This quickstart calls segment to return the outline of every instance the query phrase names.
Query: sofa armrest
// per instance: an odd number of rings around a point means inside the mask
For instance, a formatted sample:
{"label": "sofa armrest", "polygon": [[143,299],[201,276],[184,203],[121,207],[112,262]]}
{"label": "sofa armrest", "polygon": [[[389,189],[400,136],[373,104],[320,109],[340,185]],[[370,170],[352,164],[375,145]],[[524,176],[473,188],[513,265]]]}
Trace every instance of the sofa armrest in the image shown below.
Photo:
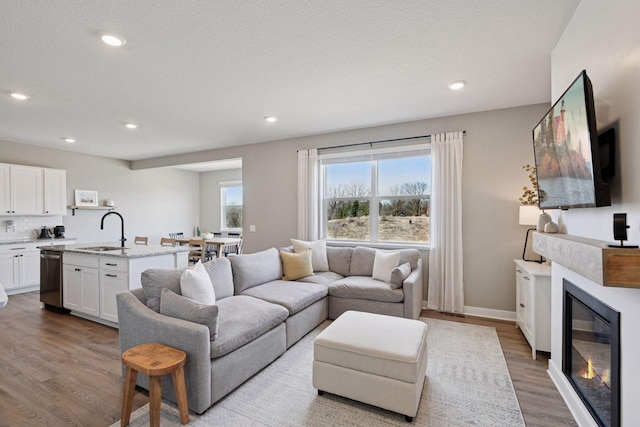
{"label": "sofa armrest", "polygon": [[422,310],[423,298],[423,281],[422,260],[418,258],[417,268],[413,270],[403,283],[404,299],[404,318],[418,319]]}
{"label": "sofa armrest", "polygon": [[139,344],[156,342],[182,350],[188,355],[184,369],[189,407],[199,414],[205,411],[211,404],[211,367],[209,330],[206,326],[184,320],[163,315],[148,308],[129,290],[116,294],[118,314],[121,353]]}

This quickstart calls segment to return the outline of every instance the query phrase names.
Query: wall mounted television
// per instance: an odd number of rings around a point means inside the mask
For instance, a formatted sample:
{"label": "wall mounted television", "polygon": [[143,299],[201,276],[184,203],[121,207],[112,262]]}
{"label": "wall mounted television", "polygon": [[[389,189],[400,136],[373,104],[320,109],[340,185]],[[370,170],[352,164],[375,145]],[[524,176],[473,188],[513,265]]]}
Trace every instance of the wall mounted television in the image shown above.
{"label": "wall mounted television", "polygon": [[539,205],[540,209],[562,209],[610,206],[610,195],[608,186],[601,178],[600,153],[596,125],[593,92],[590,80],[584,69],[532,131],[538,185]]}

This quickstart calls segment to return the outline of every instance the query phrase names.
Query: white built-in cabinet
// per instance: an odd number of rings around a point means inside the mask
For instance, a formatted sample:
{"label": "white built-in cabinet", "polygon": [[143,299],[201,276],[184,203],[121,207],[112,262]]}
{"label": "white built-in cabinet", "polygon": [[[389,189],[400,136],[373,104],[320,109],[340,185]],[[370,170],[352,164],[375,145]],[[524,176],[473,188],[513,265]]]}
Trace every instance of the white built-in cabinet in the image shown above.
{"label": "white built-in cabinet", "polygon": [[28,166],[7,164],[0,163],[0,215],[66,215],[66,171],[62,170]]}
{"label": "white built-in cabinet", "polygon": [[520,260],[514,260],[516,265],[516,323],[531,346],[533,359],[536,359],[536,350],[551,352],[551,269],[549,265]]}
{"label": "white built-in cabinet", "polygon": [[96,320],[109,325],[118,324],[116,294],[122,291],[141,288],[141,275],[143,271],[152,268],[182,268],[187,266],[187,252],[176,253],[134,258],[79,254],[70,252],[63,252],[63,306],[68,309],[74,314],[85,315],[92,320]]}
{"label": "white built-in cabinet", "polygon": [[40,252],[36,244],[15,244],[11,245],[0,245],[0,282],[5,290],[14,293],[33,290],[39,285],[40,277]]}

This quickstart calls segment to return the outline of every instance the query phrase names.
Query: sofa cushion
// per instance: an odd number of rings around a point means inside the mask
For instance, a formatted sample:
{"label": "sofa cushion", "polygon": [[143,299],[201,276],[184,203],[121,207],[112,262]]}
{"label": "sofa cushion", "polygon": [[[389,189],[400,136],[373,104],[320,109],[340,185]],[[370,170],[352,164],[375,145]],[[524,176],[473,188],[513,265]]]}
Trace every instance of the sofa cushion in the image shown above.
{"label": "sofa cushion", "polygon": [[318,272],[313,274],[315,275],[298,279],[298,282],[314,283],[322,285],[327,286],[336,280],[344,278],[345,277],[335,272],[329,271],[327,272]]}
{"label": "sofa cushion", "polygon": [[350,276],[350,266],[352,257],[353,249],[352,247],[334,247],[326,246],[329,269],[332,273],[333,272],[337,273],[342,276]]}
{"label": "sofa cushion", "polygon": [[372,276],[374,262],[376,250],[371,247],[354,247],[351,259],[349,276]]}
{"label": "sofa cushion", "polygon": [[198,303],[206,305],[214,305],[216,301],[216,298],[212,282],[200,261],[198,261],[194,267],[185,269],[181,276],[180,283],[182,295]]}
{"label": "sofa cushion", "polygon": [[216,340],[211,342],[211,359],[217,358],[227,354],[254,340],[281,323],[288,317],[288,310],[281,306],[248,296],[240,296],[236,295],[218,301],[217,305],[219,309],[218,322],[218,336]]}
{"label": "sofa cushion", "polygon": [[383,281],[389,283],[393,269],[398,266],[400,256],[399,252],[387,252],[378,250],[375,254],[374,263],[372,274],[372,278]]}
{"label": "sofa cushion", "polygon": [[282,264],[283,272],[282,280],[286,280],[291,281],[314,275],[312,264],[312,252],[310,248],[304,251],[297,253],[291,253],[284,251],[280,251],[280,256]]}
{"label": "sofa cushion", "polygon": [[[374,260],[375,258],[376,249],[360,246],[353,249],[349,274],[349,276],[372,276]],[[417,268],[417,265],[419,257],[419,251],[416,249],[402,249],[396,251],[400,253],[399,265],[403,264],[408,262],[411,266],[412,270]],[[383,251],[386,252],[393,252],[391,251]]]}
{"label": "sofa cushion", "polygon": [[218,300],[234,295],[234,284],[231,263],[227,257],[222,257],[220,258],[216,258],[203,264],[205,270],[208,274],[213,286],[217,300]]}
{"label": "sofa cushion", "polygon": [[153,268],[143,271],[141,274],[141,283],[147,302],[147,307],[157,312],[160,312],[160,296],[163,288],[167,288],[181,296],[180,279],[184,269],[167,269]]}
{"label": "sofa cushion", "polygon": [[410,265],[408,262],[394,268],[391,273],[390,283],[391,289],[398,289],[402,287],[405,279],[409,276],[412,270]]}
{"label": "sofa cushion", "polygon": [[329,294],[334,297],[371,300],[376,301],[397,303],[404,301],[404,294],[402,289],[398,289],[392,290],[389,284],[369,277],[361,276],[349,276],[331,283],[328,288]]}
{"label": "sofa cushion", "polygon": [[235,293],[236,295],[249,288],[274,280],[279,280],[282,276],[282,266],[279,253],[276,248],[271,248],[267,250],[251,254],[246,254],[229,257],[232,268]]}
{"label": "sofa cushion", "polygon": [[216,305],[205,305],[197,303],[186,297],[176,294],[167,288],[163,288],[161,292],[160,305],[160,313],[164,315],[185,320],[196,323],[202,324],[208,327],[210,332],[210,340],[216,340],[218,333],[218,316],[219,310]]}
{"label": "sofa cushion", "polygon": [[302,252],[308,249],[312,249],[312,259],[313,271],[328,271],[329,267],[327,258],[326,245],[326,239],[322,239],[314,241],[306,241],[291,239],[290,240],[293,246],[294,252]]}
{"label": "sofa cushion", "polygon": [[288,311],[290,315],[296,314],[305,308],[327,296],[328,291],[326,286],[314,283],[302,282],[294,282],[279,280],[275,280],[243,291],[242,295],[247,295],[285,307]]}

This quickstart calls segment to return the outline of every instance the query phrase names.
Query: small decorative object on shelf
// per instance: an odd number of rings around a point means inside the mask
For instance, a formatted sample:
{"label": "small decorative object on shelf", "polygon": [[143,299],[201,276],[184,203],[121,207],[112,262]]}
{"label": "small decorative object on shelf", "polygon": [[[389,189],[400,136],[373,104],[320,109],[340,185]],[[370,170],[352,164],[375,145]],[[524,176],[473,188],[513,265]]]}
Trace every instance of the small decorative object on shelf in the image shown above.
{"label": "small decorative object on shelf", "polygon": [[81,190],[75,189],[75,206],[82,207],[98,207],[98,195],[97,191],[87,190]]}
{"label": "small decorative object on shelf", "polygon": [[638,245],[624,245],[624,243],[627,239],[627,229],[631,227],[627,223],[626,213],[613,213],[613,229],[614,239],[620,241],[619,245],[611,244],[607,245],[610,247],[621,248],[638,248]]}
{"label": "small decorative object on shelf", "polygon": [[547,233],[557,233],[558,231],[558,225],[552,221],[549,222],[544,225],[544,232]]}

